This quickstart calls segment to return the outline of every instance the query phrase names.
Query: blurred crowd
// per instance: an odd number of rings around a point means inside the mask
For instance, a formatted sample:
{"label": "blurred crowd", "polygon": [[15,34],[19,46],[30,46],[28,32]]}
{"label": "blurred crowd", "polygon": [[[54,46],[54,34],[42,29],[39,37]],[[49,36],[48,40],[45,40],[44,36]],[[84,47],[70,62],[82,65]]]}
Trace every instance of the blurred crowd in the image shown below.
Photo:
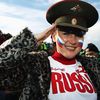
{"label": "blurred crowd", "polygon": [[[93,57],[100,58],[100,52],[98,48],[95,44],[91,43],[88,43],[86,48],[81,50],[79,54],[79,55],[89,57]],[[41,50],[43,50],[47,52],[49,54],[47,55],[52,55],[56,49],[55,46],[55,44],[51,43],[43,42],[39,45],[38,49]]]}

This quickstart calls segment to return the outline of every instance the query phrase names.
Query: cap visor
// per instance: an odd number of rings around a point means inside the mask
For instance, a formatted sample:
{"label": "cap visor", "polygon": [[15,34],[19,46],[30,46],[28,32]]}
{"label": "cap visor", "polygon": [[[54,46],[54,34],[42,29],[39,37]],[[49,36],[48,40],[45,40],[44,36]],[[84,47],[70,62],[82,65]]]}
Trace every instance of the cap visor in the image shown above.
{"label": "cap visor", "polygon": [[74,25],[67,23],[57,23],[57,25],[64,26],[66,26],[76,28],[80,29],[87,32],[88,30],[88,28],[84,28],[84,27],[78,25]]}

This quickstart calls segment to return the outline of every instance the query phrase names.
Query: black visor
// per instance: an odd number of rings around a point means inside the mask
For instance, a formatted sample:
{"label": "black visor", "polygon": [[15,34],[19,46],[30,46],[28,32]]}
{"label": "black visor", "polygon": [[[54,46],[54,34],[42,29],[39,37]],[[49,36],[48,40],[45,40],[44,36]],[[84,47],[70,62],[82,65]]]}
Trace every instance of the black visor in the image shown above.
{"label": "black visor", "polygon": [[83,37],[86,33],[86,32],[80,29],[71,27],[58,26],[57,25],[58,31],[66,32],[65,33],[65,35],[70,34],[74,34],[79,37]]}

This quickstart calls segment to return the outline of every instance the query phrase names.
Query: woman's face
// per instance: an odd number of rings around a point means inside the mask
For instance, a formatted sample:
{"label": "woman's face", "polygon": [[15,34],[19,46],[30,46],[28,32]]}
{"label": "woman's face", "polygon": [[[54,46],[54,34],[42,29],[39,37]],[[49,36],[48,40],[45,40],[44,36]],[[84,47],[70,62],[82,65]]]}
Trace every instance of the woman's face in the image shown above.
{"label": "woman's face", "polygon": [[78,35],[82,33],[80,33],[75,30],[75,35],[73,31],[71,34],[70,30],[68,33],[64,31],[61,31],[57,29],[53,36],[53,41],[56,42],[56,46],[57,52],[58,52],[64,56],[65,57],[69,59],[71,59],[75,57],[80,51],[82,48],[83,43],[84,39],[84,35]]}

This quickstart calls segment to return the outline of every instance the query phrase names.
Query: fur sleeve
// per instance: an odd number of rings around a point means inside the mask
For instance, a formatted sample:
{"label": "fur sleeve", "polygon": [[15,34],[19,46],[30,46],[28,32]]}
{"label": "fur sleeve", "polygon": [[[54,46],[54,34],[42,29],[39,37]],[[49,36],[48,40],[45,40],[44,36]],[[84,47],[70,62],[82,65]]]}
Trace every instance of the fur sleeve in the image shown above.
{"label": "fur sleeve", "polygon": [[23,88],[24,80],[26,76],[26,68],[23,66],[25,62],[24,59],[26,56],[28,52],[35,51],[37,48],[37,44],[36,40],[32,34],[31,30],[30,32],[26,27],[20,34],[14,37],[13,37],[0,46],[0,90],[14,91],[18,91],[16,90]]}
{"label": "fur sleeve", "polygon": [[85,57],[84,55],[84,57],[80,56],[78,59],[82,64],[90,77],[91,80],[98,94],[100,94],[100,58],[89,57]]}
{"label": "fur sleeve", "polygon": [[42,51],[43,52],[33,52],[29,54],[26,58],[27,62],[26,66],[27,68],[27,76],[23,90],[20,97],[20,100],[48,100],[48,96],[49,92],[50,84],[51,71],[49,62],[47,53]]}

